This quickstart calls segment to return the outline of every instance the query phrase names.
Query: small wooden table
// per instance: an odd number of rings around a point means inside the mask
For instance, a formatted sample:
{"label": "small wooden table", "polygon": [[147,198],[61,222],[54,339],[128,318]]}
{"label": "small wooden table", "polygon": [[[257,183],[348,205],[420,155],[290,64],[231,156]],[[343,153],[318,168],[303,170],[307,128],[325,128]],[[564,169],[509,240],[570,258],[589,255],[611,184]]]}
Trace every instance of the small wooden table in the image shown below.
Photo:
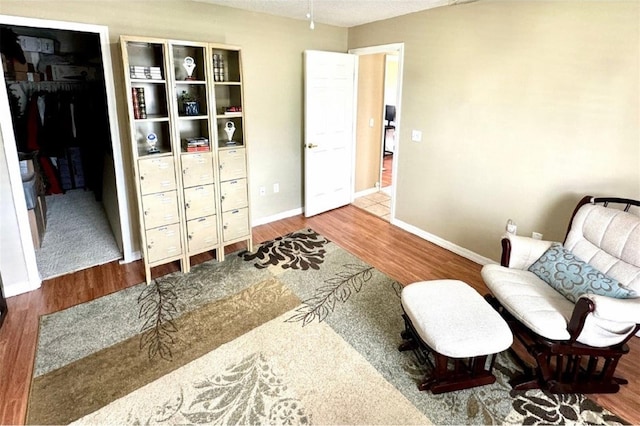
{"label": "small wooden table", "polygon": [[[464,282],[456,280],[435,280],[413,283],[404,288],[401,295],[405,328],[401,335],[405,341],[399,347],[399,351],[414,350],[419,359],[431,364],[432,369],[419,386],[420,391],[430,390],[435,394],[495,383],[495,377],[492,372],[496,354],[509,348],[513,341],[513,336],[507,324],[502,318],[484,299],[480,294]],[[433,355],[433,363],[429,358],[429,354]]]}

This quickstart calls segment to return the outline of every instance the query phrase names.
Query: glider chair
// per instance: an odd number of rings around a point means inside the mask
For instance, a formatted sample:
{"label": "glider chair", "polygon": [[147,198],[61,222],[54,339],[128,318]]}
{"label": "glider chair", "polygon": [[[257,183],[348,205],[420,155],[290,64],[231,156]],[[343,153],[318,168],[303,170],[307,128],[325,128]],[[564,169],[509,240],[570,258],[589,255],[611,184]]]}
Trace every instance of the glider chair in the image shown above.
{"label": "glider chair", "polygon": [[535,361],[535,367],[529,367],[518,357],[525,369],[524,374],[510,381],[514,391],[538,388],[554,393],[615,393],[627,381],[614,375],[619,359],[630,351],[627,343],[640,329],[640,230],[639,201],[627,199],[584,197],[573,212],[564,244],[510,235],[502,240],[503,253],[500,265],[485,265],[482,270],[482,276],[491,293],[485,297],[507,321],[514,335]]}

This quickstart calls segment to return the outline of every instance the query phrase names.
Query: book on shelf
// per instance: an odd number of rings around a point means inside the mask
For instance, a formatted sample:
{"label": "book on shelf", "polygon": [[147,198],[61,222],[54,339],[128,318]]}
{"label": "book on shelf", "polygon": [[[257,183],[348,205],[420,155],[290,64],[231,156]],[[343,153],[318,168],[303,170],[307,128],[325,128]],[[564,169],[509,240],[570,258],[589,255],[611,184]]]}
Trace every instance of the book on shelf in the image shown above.
{"label": "book on shelf", "polygon": [[146,107],[146,103],[145,99],[144,88],[140,88],[132,87],[132,100],[134,116],[135,119],[147,119]]}
{"label": "book on shelf", "polygon": [[131,90],[132,94],[132,102],[134,117],[135,119],[139,119],[140,117],[138,94],[136,88],[132,88]]}
{"label": "book on shelf", "polygon": [[240,106],[231,106],[227,107],[224,107],[223,110],[224,114],[227,115],[235,114],[243,112],[242,111],[242,107]]}
{"label": "book on shelf", "polygon": [[160,67],[154,67],[134,66],[130,66],[130,77],[134,79],[145,79],[162,80],[162,75]]}
{"label": "book on shelf", "polygon": [[214,77],[214,81],[219,82],[225,82],[224,61],[223,55],[219,54],[213,54],[213,65]]}
{"label": "book on shelf", "polygon": [[210,151],[210,147],[208,145],[206,146],[197,146],[191,147],[187,146],[186,148],[186,152],[208,152]]}
{"label": "book on shelf", "polygon": [[185,138],[183,143],[184,147],[187,152],[205,152],[210,150],[210,147],[208,138],[202,137],[196,137],[192,138]]}

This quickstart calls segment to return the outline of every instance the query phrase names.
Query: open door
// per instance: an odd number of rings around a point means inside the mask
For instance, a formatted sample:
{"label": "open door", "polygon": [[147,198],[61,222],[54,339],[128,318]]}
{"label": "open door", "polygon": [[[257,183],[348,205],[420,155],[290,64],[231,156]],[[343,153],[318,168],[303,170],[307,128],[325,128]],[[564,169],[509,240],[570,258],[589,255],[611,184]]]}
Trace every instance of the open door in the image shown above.
{"label": "open door", "polygon": [[304,139],[305,203],[305,216],[309,217],[351,203],[353,189],[353,163],[355,132],[355,109],[356,55],[318,51],[305,51],[304,57],[305,69],[305,135]]}

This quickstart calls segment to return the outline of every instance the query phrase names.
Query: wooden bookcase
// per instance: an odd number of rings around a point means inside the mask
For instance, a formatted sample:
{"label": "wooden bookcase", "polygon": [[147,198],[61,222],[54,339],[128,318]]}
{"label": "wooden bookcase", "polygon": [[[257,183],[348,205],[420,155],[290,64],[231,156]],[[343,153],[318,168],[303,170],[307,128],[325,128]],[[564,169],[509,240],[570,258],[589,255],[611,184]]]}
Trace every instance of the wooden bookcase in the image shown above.
{"label": "wooden bookcase", "polygon": [[248,250],[252,250],[248,188],[247,148],[244,123],[241,52],[240,48],[217,44],[126,36],[121,36],[121,41],[129,117],[131,146],[140,224],[140,235],[147,283],[151,282],[151,267],[180,260],[182,272],[189,272],[191,256],[214,249],[217,260],[224,260],[224,246],[245,241]]}

